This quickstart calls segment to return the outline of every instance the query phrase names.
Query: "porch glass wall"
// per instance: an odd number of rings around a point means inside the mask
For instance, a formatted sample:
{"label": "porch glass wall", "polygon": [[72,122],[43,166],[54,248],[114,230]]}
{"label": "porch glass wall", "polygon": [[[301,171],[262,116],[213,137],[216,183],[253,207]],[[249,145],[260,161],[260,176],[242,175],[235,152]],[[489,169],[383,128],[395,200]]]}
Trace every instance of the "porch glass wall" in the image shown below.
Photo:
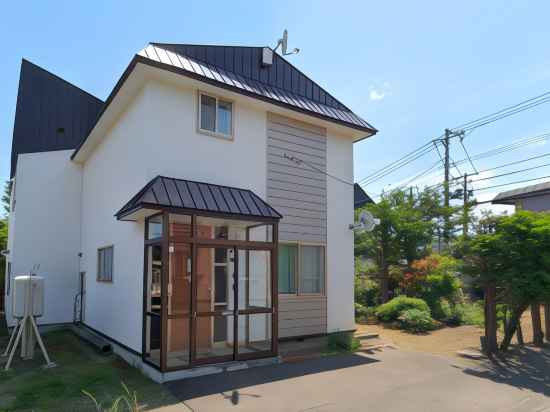
{"label": "porch glass wall", "polygon": [[144,310],[143,359],[163,372],[202,364],[272,356],[277,354],[277,298],[276,293],[277,220],[271,218],[248,220],[231,216],[205,215],[192,213],[178,214],[163,211],[146,219],[144,287]]}

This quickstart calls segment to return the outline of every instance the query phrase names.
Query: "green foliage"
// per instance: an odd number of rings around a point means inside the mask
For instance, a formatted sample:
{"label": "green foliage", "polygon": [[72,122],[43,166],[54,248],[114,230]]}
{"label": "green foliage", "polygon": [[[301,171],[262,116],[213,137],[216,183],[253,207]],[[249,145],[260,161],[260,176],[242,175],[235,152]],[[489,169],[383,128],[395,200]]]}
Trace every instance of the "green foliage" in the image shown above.
{"label": "green foliage", "polygon": [[366,319],[368,314],[367,309],[367,307],[361,304],[356,302],[354,306],[355,310],[355,319],[358,320],[364,320]]}
{"label": "green foliage", "polygon": [[465,260],[465,268],[481,285],[494,281],[501,292],[503,300],[512,307],[519,307],[527,305],[532,302],[550,301],[550,213],[519,211],[512,215],[499,218],[494,225],[493,232],[478,235],[470,242],[468,253]]}
{"label": "green foliage", "polygon": [[405,296],[399,296],[381,305],[376,310],[376,316],[382,321],[387,322],[396,321],[403,312],[409,309],[415,309],[426,312],[430,315],[430,308],[424,300]]}
{"label": "green foliage", "polygon": [[356,276],[355,281],[355,302],[362,305],[366,307],[376,306],[379,302],[379,294],[380,290],[378,282],[368,278]]}
{"label": "green foliage", "polygon": [[337,332],[335,333],[331,333],[328,337],[328,346],[329,352],[352,352],[357,350],[360,346],[359,340],[355,338],[353,332]]}
{"label": "green foliage", "polygon": [[398,318],[398,321],[401,328],[407,331],[414,333],[422,333],[427,332],[436,328],[437,326],[435,322],[430,315],[429,311],[426,311],[412,308],[414,309],[410,309],[404,310]]}
{"label": "green foliage", "polygon": [[11,185],[12,185],[11,181],[6,181],[4,185],[4,191],[2,195],[2,199],[1,200],[5,215],[9,214],[10,208],[11,189]]}
{"label": "green foliage", "polygon": [[139,406],[137,398],[137,394],[134,390],[133,394],[124,383],[125,382],[121,382],[123,388],[125,393],[114,400],[110,407],[104,408],[100,402],[90,393],[85,390],[82,390],[82,393],[91,399],[97,412],[121,412],[125,409],[129,412],[140,412],[143,408]]}

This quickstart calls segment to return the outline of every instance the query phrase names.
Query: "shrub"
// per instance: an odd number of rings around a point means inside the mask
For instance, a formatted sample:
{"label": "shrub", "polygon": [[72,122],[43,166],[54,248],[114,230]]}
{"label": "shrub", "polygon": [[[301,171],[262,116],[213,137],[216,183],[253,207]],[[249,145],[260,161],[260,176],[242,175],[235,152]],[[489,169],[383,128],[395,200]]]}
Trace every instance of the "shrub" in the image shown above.
{"label": "shrub", "polygon": [[360,345],[360,342],[354,336],[353,332],[338,332],[328,335],[328,347],[330,351],[354,351],[358,349]]}
{"label": "shrub", "polygon": [[430,308],[432,317],[440,321],[447,321],[453,317],[453,306],[445,299],[440,299],[433,302],[427,301],[427,303]]}
{"label": "shrub", "polygon": [[426,302],[421,299],[404,296],[399,296],[381,305],[376,310],[376,316],[382,321],[387,322],[396,321],[404,311],[410,309],[415,309],[426,312],[430,317],[430,310]]}
{"label": "shrub", "polygon": [[379,287],[378,282],[368,278],[356,276],[355,281],[355,302],[360,304],[366,307],[374,306],[378,305],[379,301]]}
{"label": "shrub", "polygon": [[432,330],[436,328],[436,323],[431,317],[429,312],[417,309],[407,309],[399,316],[398,321],[401,328],[410,332],[417,333],[421,333],[426,332]]}
{"label": "shrub", "polygon": [[355,303],[355,316],[356,320],[362,320],[366,319],[368,315],[367,310],[368,308],[359,303]]}

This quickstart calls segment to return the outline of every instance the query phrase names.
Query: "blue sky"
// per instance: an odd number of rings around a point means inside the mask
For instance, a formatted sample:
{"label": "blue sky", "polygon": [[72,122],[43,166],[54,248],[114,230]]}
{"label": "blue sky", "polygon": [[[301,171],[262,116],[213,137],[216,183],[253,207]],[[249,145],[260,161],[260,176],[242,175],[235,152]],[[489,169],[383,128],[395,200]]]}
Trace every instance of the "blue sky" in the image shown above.
{"label": "blue sky", "polygon": [[[150,41],[250,45],[273,45],[285,27],[289,32],[289,46],[302,49],[299,55],[289,57],[293,63],[380,130],[378,135],[355,145],[355,174],[357,180],[442,133],[445,129],[550,90],[550,27],[547,23],[550,7],[549,2],[521,1],[402,2],[346,1],[208,2],[111,2],[37,1],[33,2],[8,2],[3,5],[3,19],[0,32],[3,43],[0,65],[0,179],[7,180],[20,62],[24,57],[103,99],[107,96],[133,55]],[[474,131],[464,142],[472,154],[524,137],[550,131],[550,103]],[[366,188],[372,194],[412,176],[438,159],[434,153]],[[538,145],[481,161],[477,165],[481,169],[543,153],[548,145]],[[531,172],[489,182],[493,184],[550,174],[550,167]],[[459,145],[452,148],[453,159],[464,158]],[[484,199],[494,192],[485,192]]]}

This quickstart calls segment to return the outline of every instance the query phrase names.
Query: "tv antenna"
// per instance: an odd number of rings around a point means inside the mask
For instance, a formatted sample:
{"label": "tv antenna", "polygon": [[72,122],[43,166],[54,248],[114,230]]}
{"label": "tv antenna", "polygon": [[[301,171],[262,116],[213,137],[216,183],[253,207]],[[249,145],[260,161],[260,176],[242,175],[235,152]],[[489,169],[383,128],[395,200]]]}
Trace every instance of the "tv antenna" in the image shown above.
{"label": "tv antenna", "polygon": [[283,32],[283,37],[278,40],[277,43],[276,47],[274,49],[275,53],[279,47],[281,47],[282,55],[285,56],[299,53],[300,49],[295,47],[292,51],[288,52],[287,50],[288,38],[288,31],[285,29]]}

